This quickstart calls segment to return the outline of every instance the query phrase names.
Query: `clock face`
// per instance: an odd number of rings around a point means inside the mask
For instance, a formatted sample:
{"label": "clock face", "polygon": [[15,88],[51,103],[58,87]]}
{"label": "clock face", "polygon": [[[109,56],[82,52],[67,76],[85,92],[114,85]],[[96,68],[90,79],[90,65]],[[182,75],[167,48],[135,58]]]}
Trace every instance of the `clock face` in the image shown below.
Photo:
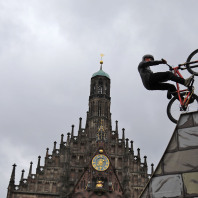
{"label": "clock face", "polygon": [[92,160],[92,166],[98,171],[104,171],[108,169],[109,165],[109,160],[105,155],[99,154],[100,155],[96,155]]}

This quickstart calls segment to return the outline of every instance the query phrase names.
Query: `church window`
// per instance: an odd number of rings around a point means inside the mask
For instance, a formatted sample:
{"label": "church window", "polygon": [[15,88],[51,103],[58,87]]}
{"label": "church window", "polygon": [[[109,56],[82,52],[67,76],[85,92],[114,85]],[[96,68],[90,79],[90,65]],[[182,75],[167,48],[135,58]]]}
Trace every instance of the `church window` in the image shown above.
{"label": "church window", "polygon": [[33,191],[33,184],[30,184],[30,186],[29,190],[32,191]]}
{"label": "church window", "polygon": [[111,148],[111,152],[114,153],[115,153],[115,145],[112,145]]}
{"label": "church window", "polygon": [[98,116],[101,116],[101,103],[102,102],[98,101]]}
{"label": "church window", "polygon": [[46,183],[45,186],[44,192],[45,190],[45,192],[49,192],[49,183]]}
{"label": "church window", "polygon": [[107,84],[104,88],[104,93],[107,94]]}
{"label": "church window", "polygon": [[43,188],[42,182],[40,181],[38,181],[37,188],[38,191],[42,191],[43,190],[42,186]]}
{"label": "church window", "polygon": [[118,158],[118,166],[121,167],[122,167],[122,158]]}
{"label": "church window", "polygon": [[73,169],[71,169],[70,178],[71,181],[74,181],[75,175],[75,170]]}
{"label": "church window", "polygon": [[72,164],[75,164],[77,159],[75,155],[73,155],[72,158]]}
{"label": "church window", "polygon": [[91,104],[91,115],[95,114],[94,113],[94,110],[95,106],[94,108],[95,103],[93,101]]}
{"label": "church window", "polygon": [[101,79],[100,78],[98,85],[98,94],[102,94],[103,92],[103,83]]}
{"label": "church window", "polygon": [[40,182],[38,185],[38,191],[42,191],[42,184]]}
{"label": "church window", "polygon": [[108,105],[106,101],[105,104],[105,115],[108,119]]}
{"label": "church window", "polygon": [[94,82],[92,89],[92,93],[95,94],[96,88],[96,86]]}
{"label": "church window", "polygon": [[114,167],[115,165],[115,157],[112,157],[111,160]]}
{"label": "church window", "polygon": [[109,95],[109,87],[107,83],[106,82],[105,90],[105,94]]}
{"label": "church window", "polygon": [[56,191],[56,183],[53,183],[52,190],[53,193],[57,192]]}
{"label": "church window", "polygon": [[84,159],[83,160],[83,156],[80,156],[80,163],[83,163]]}

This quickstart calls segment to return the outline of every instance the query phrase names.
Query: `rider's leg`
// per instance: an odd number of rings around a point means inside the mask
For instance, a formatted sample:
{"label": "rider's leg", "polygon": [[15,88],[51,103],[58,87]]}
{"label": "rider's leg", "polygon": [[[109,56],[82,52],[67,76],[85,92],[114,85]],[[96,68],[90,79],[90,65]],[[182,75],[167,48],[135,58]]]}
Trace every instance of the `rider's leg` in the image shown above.
{"label": "rider's leg", "polygon": [[150,78],[151,83],[158,82],[165,82],[169,80],[179,83],[187,87],[189,86],[191,81],[193,77],[193,75],[186,79],[179,77],[175,75],[171,72],[167,71],[169,72],[161,72],[153,73]]}
{"label": "rider's leg", "polygon": [[177,95],[177,91],[175,86],[173,84],[165,83],[154,83],[149,86],[151,86],[151,90],[167,90],[167,98],[170,99],[171,99],[172,95],[174,96]]}
{"label": "rider's leg", "polygon": [[158,73],[153,73],[150,78],[150,82],[152,83],[159,82],[165,82],[169,80],[179,83],[183,85],[185,84],[185,79],[182,78],[175,75],[171,72],[156,72]]}

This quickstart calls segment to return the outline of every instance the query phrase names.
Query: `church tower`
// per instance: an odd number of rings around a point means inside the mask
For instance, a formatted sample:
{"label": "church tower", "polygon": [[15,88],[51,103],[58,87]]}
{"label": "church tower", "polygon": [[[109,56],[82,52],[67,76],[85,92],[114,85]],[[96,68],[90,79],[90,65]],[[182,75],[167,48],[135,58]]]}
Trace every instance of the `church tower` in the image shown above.
{"label": "church tower", "polygon": [[44,165],[40,164],[41,156],[38,157],[36,172],[33,174],[32,162],[30,162],[29,172],[26,178],[23,169],[19,184],[15,185],[15,179],[16,165],[14,164],[8,188],[7,198],[99,198],[137,198],[144,188],[149,178],[146,155],[141,161],[140,149],[138,147],[136,155],[133,146],[133,141],[125,137],[125,131],[124,127],[119,138],[118,125],[118,121],[115,121],[115,129],[112,131],[112,126],[110,108],[111,101],[110,92],[110,87],[111,83],[110,76],[104,72],[102,67],[103,63],[101,58],[100,65],[100,70],[92,75],[90,87],[89,105],[85,127],[82,127],[82,118],[79,118],[79,126],[75,136],[74,124],[71,128],[71,132],[66,134],[66,138],[64,140],[64,134],[61,135],[59,148],[56,141],[54,142],[51,154],[47,147]]}
{"label": "church tower", "polygon": [[110,85],[111,81],[109,75],[102,70],[102,66],[103,62],[102,60],[100,61],[101,67],[100,65],[100,70],[92,75],[90,88],[89,105],[89,110],[87,114],[87,119],[86,128],[88,137],[95,141],[99,140],[99,133],[96,133],[102,124],[104,132],[103,133],[104,137],[103,138],[104,141],[108,141],[111,137],[110,131],[112,130],[111,123],[111,119],[110,106],[111,102],[110,91]]}

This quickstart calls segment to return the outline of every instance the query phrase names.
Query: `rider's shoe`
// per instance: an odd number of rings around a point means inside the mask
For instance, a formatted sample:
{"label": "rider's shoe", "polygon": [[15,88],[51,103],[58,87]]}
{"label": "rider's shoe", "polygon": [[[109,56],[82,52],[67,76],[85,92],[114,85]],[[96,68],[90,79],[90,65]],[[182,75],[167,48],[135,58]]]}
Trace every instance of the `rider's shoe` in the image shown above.
{"label": "rider's shoe", "polygon": [[193,80],[194,75],[191,75],[189,78],[185,79],[184,86],[188,87],[190,85],[192,78]]}
{"label": "rider's shoe", "polygon": [[172,95],[170,91],[168,89],[167,94],[167,98],[170,99],[172,98]]}

